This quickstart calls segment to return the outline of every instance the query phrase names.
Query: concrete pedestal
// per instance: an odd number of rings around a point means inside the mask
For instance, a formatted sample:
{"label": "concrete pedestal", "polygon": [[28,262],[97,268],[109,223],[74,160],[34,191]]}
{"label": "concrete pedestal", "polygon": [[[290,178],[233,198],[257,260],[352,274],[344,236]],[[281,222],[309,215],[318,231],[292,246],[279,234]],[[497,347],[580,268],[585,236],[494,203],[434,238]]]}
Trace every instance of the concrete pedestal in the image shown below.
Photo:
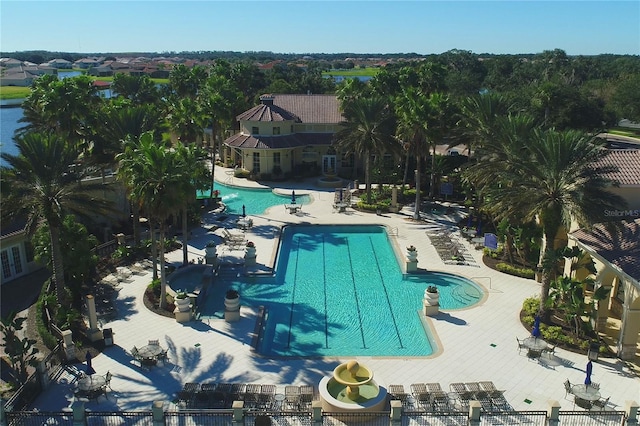
{"label": "concrete pedestal", "polygon": [[406,272],[416,272],[417,270],[417,261],[406,261]]}
{"label": "concrete pedestal", "polygon": [[225,310],[224,317],[226,322],[236,322],[240,320],[240,311],[239,309],[234,311]]}
{"label": "concrete pedestal", "polygon": [[439,305],[429,305],[425,303],[423,306],[423,311],[426,317],[427,316],[434,316],[438,314],[439,312]]}

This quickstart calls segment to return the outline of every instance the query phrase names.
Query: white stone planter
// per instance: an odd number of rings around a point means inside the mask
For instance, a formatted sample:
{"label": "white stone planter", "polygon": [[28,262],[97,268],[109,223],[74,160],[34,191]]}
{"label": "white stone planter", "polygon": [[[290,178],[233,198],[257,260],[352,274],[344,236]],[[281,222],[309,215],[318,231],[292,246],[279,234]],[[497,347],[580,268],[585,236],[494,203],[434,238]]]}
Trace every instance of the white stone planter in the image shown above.
{"label": "white stone planter", "polygon": [[407,261],[412,262],[417,262],[417,256],[418,254],[416,250],[407,250],[406,257],[407,257]]}
{"label": "white stone planter", "polygon": [[176,308],[179,312],[185,312],[190,311],[191,307],[190,309],[191,302],[189,297],[187,297],[183,299],[174,298],[174,304]]}
{"label": "white stone planter", "polygon": [[225,303],[225,309],[230,311],[234,311],[239,310],[240,306],[240,299],[241,298],[238,297],[230,299],[229,298],[225,298],[224,305]]}
{"label": "white stone planter", "polygon": [[217,255],[217,251],[216,246],[206,246],[205,249],[205,253],[206,257],[214,257]]}
{"label": "white stone planter", "polygon": [[425,290],[423,299],[424,313],[426,316],[430,316],[435,315],[439,313],[439,292],[430,292]]}

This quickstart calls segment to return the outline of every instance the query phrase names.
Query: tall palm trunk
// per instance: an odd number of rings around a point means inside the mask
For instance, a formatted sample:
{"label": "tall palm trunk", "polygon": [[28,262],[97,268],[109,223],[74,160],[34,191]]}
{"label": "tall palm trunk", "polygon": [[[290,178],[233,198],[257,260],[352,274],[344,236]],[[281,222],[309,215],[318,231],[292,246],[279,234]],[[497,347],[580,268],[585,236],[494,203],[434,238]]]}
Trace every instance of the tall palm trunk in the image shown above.
{"label": "tall palm trunk", "polygon": [[59,304],[63,306],[70,306],[70,302],[66,297],[64,273],[63,259],[60,240],[60,228],[53,225],[53,221],[49,221],[49,226],[51,245],[52,256],[51,257],[52,261],[53,275],[55,282],[56,296]]}
{"label": "tall palm trunk", "polygon": [[183,260],[183,265],[187,265],[189,263],[188,256],[188,231],[187,208],[186,203],[182,210],[182,232],[183,236],[182,240]]}
{"label": "tall palm trunk", "polygon": [[422,156],[417,154],[416,159],[416,167],[415,180],[416,178],[415,186],[416,192],[414,213],[413,217],[416,221],[420,219],[421,199],[421,178]]}
{"label": "tall palm trunk", "polygon": [[160,222],[160,233],[159,256],[160,271],[161,289],[159,307],[164,308],[166,304],[166,279],[165,256],[165,222],[164,220]]}
{"label": "tall palm trunk", "polygon": [[549,297],[550,284],[555,275],[556,262],[544,261],[555,258],[555,238],[562,223],[561,212],[557,209],[550,208],[541,214],[541,221],[543,229],[544,241],[544,247],[541,251],[541,257],[539,263],[543,265],[541,285],[540,313],[541,319],[545,322],[550,321],[550,312],[547,307],[546,302]]}
{"label": "tall palm trunk", "polygon": [[149,227],[151,236],[151,251],[153,276],[153,280],[158,280],[158,266],[157,268],[158,258],[157,253],[158,251],[156,234],[155,229],[155,223],[150,216],[149,221]]}
{"label": "tall palm trunk", "polygon": [[140,245],[140,211],[139,207],[137,203],[133,203],[132,206],[133,236],[134,242],[134,246],[137,247]]}
{"label": "tall palm trunk", "polygon": [[365,182],[366,190],[367,204],[372,204],[371,182],[371,178],[370,165],[371,161],[370,156],[371,156],[368,150],[365,154]]}
{"label": "tall palm trunk", "polygon": [[432,147],[431,164],[431,168],[430,185],[429,196],[432,201],[435,195],[435,187],[436,165],[436,147],[434,143]]}

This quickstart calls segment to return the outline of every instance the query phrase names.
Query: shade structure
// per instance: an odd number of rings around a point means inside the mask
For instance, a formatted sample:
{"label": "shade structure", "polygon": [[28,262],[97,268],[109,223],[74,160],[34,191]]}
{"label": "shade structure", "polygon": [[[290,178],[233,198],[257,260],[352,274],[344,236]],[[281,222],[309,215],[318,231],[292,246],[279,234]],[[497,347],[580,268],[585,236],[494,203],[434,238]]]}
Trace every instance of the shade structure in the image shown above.
{"label": "shade structure", "polygon": [[92,356],[90,352],[88,351],[87,350],[85,358],[86,360],[86,369],[85,371],[87,375],[91,376],[96,373],[96,372],[92,366]]}
{"label": "shade structure", "polygon": [[539,337],[540,335],[540,316],[538,315],[537,314],[534,321],[534,325],[531,334],[534,337]]}
{"label": "shade structure", "polygon": [[586,375],[584,383],[586,385],[590,385],[591,383],[591,376],[593,368],[592,362],[590,361],[589,361],[586,366]]}
{"label": "shade structure", "polygon": [[291,199],[291,204],[296,204],[296,197],[295,192],[296,191],[292,190]]}

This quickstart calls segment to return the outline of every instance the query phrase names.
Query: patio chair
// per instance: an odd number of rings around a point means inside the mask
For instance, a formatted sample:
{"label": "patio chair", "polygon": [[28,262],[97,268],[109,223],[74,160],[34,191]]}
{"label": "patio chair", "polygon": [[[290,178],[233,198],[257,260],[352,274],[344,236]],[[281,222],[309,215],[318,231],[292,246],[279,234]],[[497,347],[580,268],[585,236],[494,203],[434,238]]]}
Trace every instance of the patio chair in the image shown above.
{"label": "patio chair", "polygon": [[269,408],[273,407],[276,390],[276,385],[268,385],[262,384],[260,390],[258,403],[261,408]]}
{"label": "patio chair", "polygon": [[298,409],[300,404],[300,387],[293,385],[285,386],[285,404],[286,408],[294,410]]}
{"label": "patio chair", "polygon": [[112,377],[112,373],[111,375],[110,371],[107,371],[107,372],[104,377],[105,377],[105,387],[107,387],[111,390],[112,390],[110,384]]}
{"label": "patio chair", "polygon": [[574,399],[574,409],[576,405],[587,410],[591,409],[593,405],[593,402],[575,396]]}
{"label": "patio chair", "polygon": [[261,384],[247,384],[245,392],[245,405],[249,408],[255,408],[258,406],[260,390],[261,390]]}
{"label": "patio chair", "polygon": [[555,355],[555,351],[556,347],[555,345],[552,346],[543,350],[543,353],[546,353],[549,358],[550,358]]}
{"label": "patio chair", "polygon": [[602,398],[598,400],[592,402],[592,407],[595,408],[599,409],[601,411],[605,410],[610,398],[611,397],[606,397],[608,398]]}
{"label": "patio chair", "polygon": [[572,385],[568,378],[564,383],[565,393],[565,399],[568,394],[572,394]]}
{"label": "patio chair", "polygon": [[516,339],[518,343],[518,348],[519,354],[523,349],[527,349],[525,345],[524,344],[523,340],[522,340],[517,337],[516,338]]}
{"label": "patio chair", "polygon": [[302,385],[298,388],[300,388],[300,403],[301,409],[309,409],[313,400],[315,399],[315,390],[313,386],[309,385]]}

